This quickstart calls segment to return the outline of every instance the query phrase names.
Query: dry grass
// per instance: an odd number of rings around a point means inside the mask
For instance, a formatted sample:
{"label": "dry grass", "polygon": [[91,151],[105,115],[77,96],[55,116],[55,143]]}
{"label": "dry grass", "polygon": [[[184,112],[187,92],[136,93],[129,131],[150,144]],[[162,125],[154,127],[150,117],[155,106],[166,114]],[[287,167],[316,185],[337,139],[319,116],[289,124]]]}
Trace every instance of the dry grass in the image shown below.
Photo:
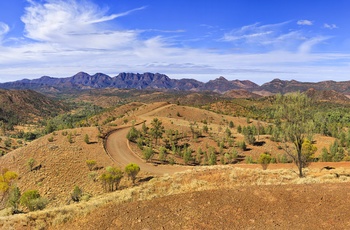
{"label": "dry grass", "polygon": [[[239,187],[259,185],[260,186],[294,184],[327,183],[350,183],[350,178],[345,174],[350,174],[350,169],[341,168],[328,171],[321,171],[318,169],[305,170],[307,177],[303,178],[299,178],[294,170],[288,169],[265,170],[257,169],[247,169],[229,166],[214,166],[198,168],[181,173],[177,173],[171,176],[167,175],[157,178],[152,178],[149,182],[130,188],[99,196],[93,198],[89,201],[35,212],[31,212],[27,214],[22,214],[0,218],[0,228],[9,229],[13,226],[24,228],[29,226],[34,229],[44,229],[49,226],[57,226],[86,215],[97,208],[113,203],[121,203],[134,201],[147,200],[177,194],[181,194],[195,191],[199,191],[219,189],[230,189]],[[342,176],[336,177],[337,174]]]}

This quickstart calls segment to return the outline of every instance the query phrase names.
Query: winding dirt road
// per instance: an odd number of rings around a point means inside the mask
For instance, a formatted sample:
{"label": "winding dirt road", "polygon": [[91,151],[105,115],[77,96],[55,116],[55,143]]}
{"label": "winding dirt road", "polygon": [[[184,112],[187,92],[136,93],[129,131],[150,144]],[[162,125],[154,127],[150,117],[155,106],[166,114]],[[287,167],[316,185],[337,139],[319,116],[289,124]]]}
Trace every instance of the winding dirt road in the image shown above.
{"label": "winding dirt road", "polygon": [[130,163],[134,163],[138,164],[143,172],[148,172],[155,175],[172,174],[176,172],[181,172],[192,168],[188,166],[184,166],[172,165],[174,166],[166,165],[159,165],[157,166],[150,163],[147,163],[142,159],[130,150],[126,137],[130,127],[126,128],[123,128],[115,131],[109,135],[106,144],[106,150],[110,155],[117,165],[123,168]]}
{"label": "winding dirt road", "polygon": [[[123,169],[127,164],[132,163],[138,164],[143,172],[147,172],[154,175],[172,174],[178,172],[180,172],[194,168],[190,166],[170,165],[155,165],[151,163],[147,163],[132,151],[128,145],[128,140],[125,138],[130,128],[131,127],[127,127],[116,130],[108,135],[105,145],[105,149],[115,163]],[[317,168],[321,169],[326,166],[329,166],[337,168],[342,167],[346,168],[350,167],[350,162],[315,162],[310,165],[310,168]],[[143,120],[147,123],[149,123],[154,115],[161,110],[174,105],[170,104],[166,104],[154,109],[151,111],[138,115],[140,120]],[[292,164],[270,164],[269,169],[293,168],[296,169],[296,165]],[[259,168],[262,166],[255,164],[239,164],[234,167],[253,168]]]}

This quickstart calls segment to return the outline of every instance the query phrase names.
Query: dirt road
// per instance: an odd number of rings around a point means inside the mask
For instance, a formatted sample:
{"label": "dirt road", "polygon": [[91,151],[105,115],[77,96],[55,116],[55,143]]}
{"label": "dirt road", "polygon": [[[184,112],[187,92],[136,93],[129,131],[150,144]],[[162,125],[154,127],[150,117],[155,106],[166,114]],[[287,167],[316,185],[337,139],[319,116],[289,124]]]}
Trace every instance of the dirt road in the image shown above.
{"label": "dirt road", "polygon": [[128,146],[126,136],[130,128],[122,128],[124,129],[117,130],[108,136],[106,143],[106,149],[117,165],[123,168],[130,163],[134,163],[138,164],[143,172],[148,172],[155,175],[172,174],[176,172],[179,172],[191,169],[191,167],[181,166],[173,165],[175,166],[165,165],[154,165],[150,163],[147,163],[142,159],[131,151]]}

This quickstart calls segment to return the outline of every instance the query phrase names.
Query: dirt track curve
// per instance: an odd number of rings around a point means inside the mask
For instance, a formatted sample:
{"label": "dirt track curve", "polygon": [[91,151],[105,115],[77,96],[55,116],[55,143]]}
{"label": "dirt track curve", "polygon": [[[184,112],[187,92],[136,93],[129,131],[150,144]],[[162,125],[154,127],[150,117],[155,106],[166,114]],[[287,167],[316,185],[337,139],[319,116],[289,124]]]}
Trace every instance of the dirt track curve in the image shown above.
{"label": "dirt track curve", "polygon": [[[156,165],[151,163],[147,163],[137,155],[129,148],[128,143],[126,136],[130,128],[131,127],[126,127],[114,131],[108,135],[105,144],[105,148],[114,162],[123,169],[128,163],[134,163],[138,164],[143,172],[147,172],[155,175],[172,174],[178,172],[180,172],[194,168],[190,166],[170,165]],[[308,168],[317,168],[321,169],[326,166],[329,166],[337,168],[342,167],[346,168],[350,167],[350,162],[314,162]],[[144,120],[148,124],[154,114],[165,108],[172,106],[172,104],[166,104],[168,105],[163,105],[153,110],[143,114],[139,116],[140,120]],[[277,169],[286,168],[293,169],[291,168],[297,169],[294,163],[287,164],[271,164],[268,169]],[[248,168],[260,168],[261,166],[257,164],[240,164],[239,167]]]}
{"label": "dirt track curve", "polygon": [[154,165],[150,163],[147,163],[142,159],[130,150],[126,137],[130,127],[126,128],[123,128],[115,131],[109,135],[106,144],[106,149],[110,155],[117,164],[123,168],[130,163],[134,163],[138,164],[143,172],[148,172],[152,174],[161,175],[168,173],[168,174],[172,174],[178,172],[184,171],[190,169],[191,167],[182,166],[174,165],[176,166],[164,165]]}

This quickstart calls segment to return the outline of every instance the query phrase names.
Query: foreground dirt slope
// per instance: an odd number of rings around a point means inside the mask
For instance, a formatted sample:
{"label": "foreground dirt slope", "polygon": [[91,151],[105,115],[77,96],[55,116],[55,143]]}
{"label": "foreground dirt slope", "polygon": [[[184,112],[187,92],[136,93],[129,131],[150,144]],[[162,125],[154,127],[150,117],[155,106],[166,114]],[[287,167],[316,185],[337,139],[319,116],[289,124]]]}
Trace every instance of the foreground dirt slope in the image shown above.
{"label": "foreground dirt slope", "polygon": [[321,184],[266,186],[244,186],[232,189],[202,191],[170,196],[144,201],[110,205],[97,209],[82,219],[54,228],[58,229],[350,229],[350,221],[349,217],[350,211],[350,183],[341,184]]}

